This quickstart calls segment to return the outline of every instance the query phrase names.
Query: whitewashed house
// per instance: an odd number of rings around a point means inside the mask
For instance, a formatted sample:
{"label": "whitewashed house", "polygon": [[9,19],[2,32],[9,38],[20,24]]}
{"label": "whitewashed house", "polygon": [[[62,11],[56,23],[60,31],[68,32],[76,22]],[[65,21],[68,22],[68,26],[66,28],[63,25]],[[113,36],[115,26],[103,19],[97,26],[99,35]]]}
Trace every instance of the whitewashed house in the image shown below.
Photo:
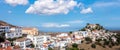
{"label": "whitewashed house", "polygon": [[37,36],[29,35],[26,37],[32,40],[34,45],[35,45],[36,48],[43,48],[43,44],[46,42],[49,42],[51,38],[51,36],[47,35],[39,35]]}
{"label": "whitewashed house", "polygon": [[6,42],[1,42],[0,45],[0,47],[4,48],[5,47],[11,46],[11,42],[7,40],[4,41]]}
{"label": "whitewashed house", "polygon": [[10,32],[10,27],[8,26],[0,26],[0,33],[3,32],[5,33]]}
{"label": "whitewashed house", "polygon": [[20,48],[24,49],[32,47],[30,46],[32,43],[32,41],[30,39],[26,38],[19,38],[21,39],[16,39],[14,42],[14,44],[20,46]]}
{"label": "whitewashed house", "polygon": [[22,37],[22,32],[21,27],[12,27],[14,28],[10,28],[10,32],[5,33],[6,38],[16,38],[14,37],[18,38],[16,37]]}
{"label": "whitewashed house", "polygon": [[58,34],[56,37],[61,41],[66,41],[67,43],[71,43],[71,37],[67,34],[69,33],[60,33],[62,34]]}

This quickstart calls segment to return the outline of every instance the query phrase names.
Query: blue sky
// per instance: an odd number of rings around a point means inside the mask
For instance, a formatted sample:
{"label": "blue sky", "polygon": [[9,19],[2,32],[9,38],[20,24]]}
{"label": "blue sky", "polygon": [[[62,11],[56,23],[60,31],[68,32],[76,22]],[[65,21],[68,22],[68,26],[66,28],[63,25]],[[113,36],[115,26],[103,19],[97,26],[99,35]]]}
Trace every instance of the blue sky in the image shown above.
{"label": "blue sky", "polygon": [[36,27],[40,27],[38,28],[42,31],[46,31],[44,32],[51,31],[49,32],[53,31],[54,32],[59,31],[63,32],[72,31],[80,29],[86,25],[86,23],[91,23],[93,24],[98,23],[107,28],[108,29],[120,29],[120,0],[14,0],[16,1],[12,0],[0,0],[0,20],[2,20],[11,24],[19,26]]}

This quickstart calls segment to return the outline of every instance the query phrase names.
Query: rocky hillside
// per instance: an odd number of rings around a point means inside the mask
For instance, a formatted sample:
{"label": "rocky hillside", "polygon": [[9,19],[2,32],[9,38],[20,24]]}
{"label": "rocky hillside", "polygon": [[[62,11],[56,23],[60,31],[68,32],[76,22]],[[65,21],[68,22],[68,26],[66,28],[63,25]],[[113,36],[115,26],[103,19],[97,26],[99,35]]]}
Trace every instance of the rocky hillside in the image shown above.
{"label": "rocky hillside", "polygon": [[85,31],[90,30],[90,31],[99,30],[104,30],[106,29],[102,26],[98,24],[90,24],[88,23],[85,27],[81,29],[81,31]]}
{"label": "rocky hillside", "polygon": [[6,22],[0,20],[0,26],[7,26],[14,27],[18,27],[16,26],[15,26]]}

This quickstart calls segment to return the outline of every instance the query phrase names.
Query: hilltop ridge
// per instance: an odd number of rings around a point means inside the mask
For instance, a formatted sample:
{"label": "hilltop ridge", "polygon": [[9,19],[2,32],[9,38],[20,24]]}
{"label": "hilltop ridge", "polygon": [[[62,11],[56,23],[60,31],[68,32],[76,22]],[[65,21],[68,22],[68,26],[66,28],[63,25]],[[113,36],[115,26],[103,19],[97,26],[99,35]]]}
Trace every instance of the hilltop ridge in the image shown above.
{"label": "hilltop ridge", "polygon": [[0,26],[6,26],[15,27],[19,27],[8,23],[1,20],[0,21]]}

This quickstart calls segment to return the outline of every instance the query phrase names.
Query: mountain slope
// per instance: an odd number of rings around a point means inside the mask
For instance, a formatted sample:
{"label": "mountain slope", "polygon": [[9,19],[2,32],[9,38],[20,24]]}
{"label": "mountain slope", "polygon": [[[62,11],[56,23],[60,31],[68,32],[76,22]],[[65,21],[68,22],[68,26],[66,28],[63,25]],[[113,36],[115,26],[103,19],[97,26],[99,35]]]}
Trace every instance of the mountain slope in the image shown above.
{"label": "mountain slope", "polygon": [[0,20],[0,26],[7,26],[14,27],[18,27],[16,26],[15,26],[6,22]]}

